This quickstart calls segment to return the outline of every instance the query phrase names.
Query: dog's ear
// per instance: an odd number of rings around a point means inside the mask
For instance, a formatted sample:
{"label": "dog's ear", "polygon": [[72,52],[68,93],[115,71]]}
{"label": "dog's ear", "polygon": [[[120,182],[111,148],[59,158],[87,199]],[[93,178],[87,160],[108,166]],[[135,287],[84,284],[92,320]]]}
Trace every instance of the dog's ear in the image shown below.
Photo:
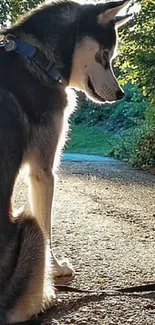
{"label": "dog's ear", "polygon": [[115,26],[118,28],[128,22],[133,16],[132,14],[127,14],[129,15],[121,16],[116,16],[114,20],[115,22]]}
{"label": "dog's ear", "polygon": [[106,9],[105,7],[104,12],[102,12],[99,14],[97,19],[99,24],[109,23],[108,22],[115,19],[115,17],[122,8],[127,5],[130,1],[131,0],[121,0],[123,1],[110,2],[106,4]]}

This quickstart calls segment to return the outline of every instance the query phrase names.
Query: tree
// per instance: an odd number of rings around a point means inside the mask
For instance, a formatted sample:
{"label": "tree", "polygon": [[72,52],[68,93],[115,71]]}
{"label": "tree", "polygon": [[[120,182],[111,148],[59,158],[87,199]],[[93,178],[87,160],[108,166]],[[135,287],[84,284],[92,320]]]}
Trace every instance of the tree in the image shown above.
{"label": "tree", "polygon": [[44,0],[1,0],[0,3],[0,23],[3,27],[4,26],[9,22],[13,23],[14,22],[22,15],[26,12],[40,4],[44,2]]}
{"label": "tree", "polygon": [[135,16],[134,21],[134,26],[130,29],[128,24],[128,28],[122,30],[121,35],[120,55],[117,61],[116,66],[120,69],[122,73],[121,77],[123,84],[130,82],[139,86],[143,94],[151,103],[155,103],[155,32],[155,4],[154,0],[140,0],[141,8],[140,12]]}

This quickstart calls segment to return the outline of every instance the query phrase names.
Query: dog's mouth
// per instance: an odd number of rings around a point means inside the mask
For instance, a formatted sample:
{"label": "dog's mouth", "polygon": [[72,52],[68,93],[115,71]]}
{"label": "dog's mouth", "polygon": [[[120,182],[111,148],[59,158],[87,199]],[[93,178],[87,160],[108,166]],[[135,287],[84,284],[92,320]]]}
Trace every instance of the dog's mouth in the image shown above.
{"label": "dog's mouth", "polygon": [[90,77],[88,75],[88,79],[87,82],[88,88],[93,96],[94,97],[96,97],[94,98],[101,102],[105,102],[105,99],[98,94],[95,89]]}

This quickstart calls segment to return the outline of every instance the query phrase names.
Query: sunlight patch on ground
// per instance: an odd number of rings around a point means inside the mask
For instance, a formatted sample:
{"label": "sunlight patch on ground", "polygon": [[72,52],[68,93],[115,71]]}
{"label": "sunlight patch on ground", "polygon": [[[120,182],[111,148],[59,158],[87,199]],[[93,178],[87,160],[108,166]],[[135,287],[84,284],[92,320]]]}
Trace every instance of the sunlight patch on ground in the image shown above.
{"label": "sunlight patch on ground", "polygon": [[66,153],[64,155],[63,153],[62,160],[65,161],[83,161],[100,162],[105,162],[109,163],[112,162],[116,162],[117,164],[120,163],[119,161],[113,158],[109,157],[105,157],[97,155],[78,154]]}

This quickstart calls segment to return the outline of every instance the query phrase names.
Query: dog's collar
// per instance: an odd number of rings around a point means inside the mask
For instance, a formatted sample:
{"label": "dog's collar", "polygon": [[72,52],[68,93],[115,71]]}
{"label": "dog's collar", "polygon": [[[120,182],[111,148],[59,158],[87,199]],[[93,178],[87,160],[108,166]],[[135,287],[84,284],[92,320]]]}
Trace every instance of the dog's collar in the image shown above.
{"label": "dog's collar", "polygon": [[4,48],[6,52],[9,52],[14,51],[28,58],[41,68],[47,75],[56,81],[60,82],[61,78],[61,75],[57,69],[54,63],[51,63],[47,58],[44,53],[40,51],[37,47],[35,47],[28,43],[22,40],[17,38],[13,35],[9,34],[0,39],[0,48]]}

